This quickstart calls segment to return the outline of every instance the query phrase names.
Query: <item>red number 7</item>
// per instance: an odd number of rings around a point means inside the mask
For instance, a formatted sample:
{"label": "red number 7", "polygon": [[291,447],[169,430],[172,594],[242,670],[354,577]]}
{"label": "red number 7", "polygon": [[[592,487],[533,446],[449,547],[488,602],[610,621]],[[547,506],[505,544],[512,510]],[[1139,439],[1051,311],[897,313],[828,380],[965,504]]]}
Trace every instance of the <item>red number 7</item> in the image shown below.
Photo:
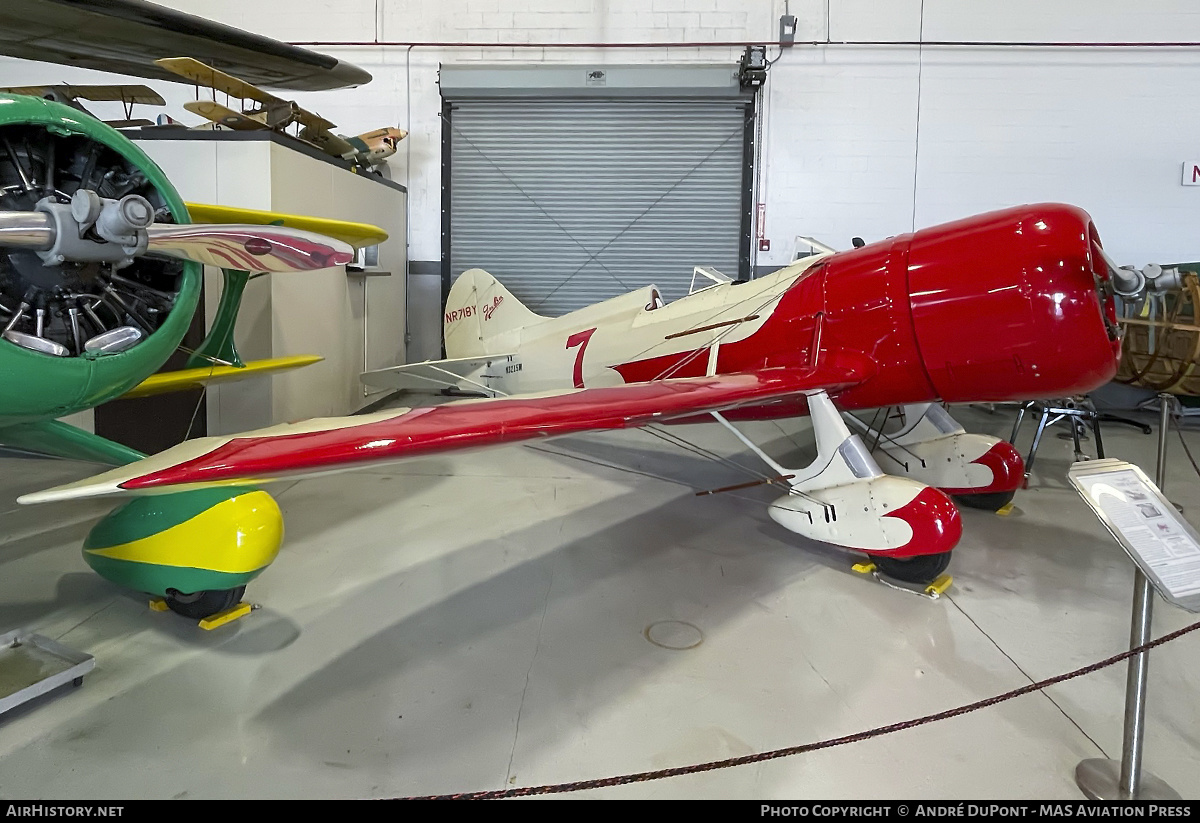
{"label": "red number 7", "polygon": [[578,346],[579,350],[575,359],[573,371],[573,383],[576,388],[584,388],[583,375],[583,359],[586,348],[591,337],[597,329],[593,328],[570,335],[566,342],[566,348],[569,349]]}

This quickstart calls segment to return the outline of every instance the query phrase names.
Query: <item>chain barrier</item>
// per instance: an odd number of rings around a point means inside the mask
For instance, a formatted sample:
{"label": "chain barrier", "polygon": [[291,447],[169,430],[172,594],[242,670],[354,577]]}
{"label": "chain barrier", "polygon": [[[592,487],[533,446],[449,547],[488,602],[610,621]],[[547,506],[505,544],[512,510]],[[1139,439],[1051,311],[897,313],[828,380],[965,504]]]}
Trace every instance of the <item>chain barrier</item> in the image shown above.
{"label": "chain barrier", "polygon": [[465,799],[498,799],[564,793],[643,782],[734,767],[787,757],[862,741],[966,714],[1076,678],[1093,673],[1200,629],[1200,621],[1095,663],[985,699],[952,709],[909,720],[878,727],[858,733],[765,752],[686,766],[573,782],[464,793],[393,798],[401,800]]}

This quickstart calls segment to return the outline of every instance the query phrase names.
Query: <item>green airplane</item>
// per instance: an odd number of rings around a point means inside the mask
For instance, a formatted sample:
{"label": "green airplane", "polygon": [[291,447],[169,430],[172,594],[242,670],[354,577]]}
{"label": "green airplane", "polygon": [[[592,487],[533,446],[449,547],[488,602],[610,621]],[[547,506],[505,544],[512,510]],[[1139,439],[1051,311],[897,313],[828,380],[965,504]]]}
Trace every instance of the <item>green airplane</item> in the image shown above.
{"label": "green airplane", "polygon": [[[256,273],[301,271],[340,265],[353,260],[355,239],[379,240],[380,229],[353,224],[260,213],[242,223],[193,224],[188,209],[162,171],[121,133],[73,107],[35,97],[0,94],[0,387],[0,444],[50,455],[121,466],[146,455],[56,419],[138,391],[142,394],[297,365],[270,361],[244,365],[233,346],[233,327],[246,281]],[[190,618],[202,619],[237,605],[247,584],[273,561],[283,538],[283,522],[277,503],[265,492],[244,486],[198,489],[138,498],[109,513],[90,532],[83,545],[84,560],[100,575],[120,585],[162,597],[171,609]],[[182,372],[152,377],[179,346],[191,322],[201,294],[203,263],[223,268],[226,282],[212,330]],[[220,207],[206,207],[208,216],[223,214]]]}

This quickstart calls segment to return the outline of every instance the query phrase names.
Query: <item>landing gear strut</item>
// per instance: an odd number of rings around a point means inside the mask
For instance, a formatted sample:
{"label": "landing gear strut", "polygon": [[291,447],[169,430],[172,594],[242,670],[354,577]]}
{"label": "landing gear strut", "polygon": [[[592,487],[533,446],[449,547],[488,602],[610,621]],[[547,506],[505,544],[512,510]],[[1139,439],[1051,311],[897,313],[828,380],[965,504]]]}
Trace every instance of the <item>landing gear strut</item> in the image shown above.
{"label": "landing gear strut", "polygon": [[788,487],[788,494],[772,503],[768,511],[772,519],[789,530],[807,538],[869,555],[871,562],[855,564],[854,570],[863,573],[877,572],[876,580],[892,587],[910,589],[915,583],[927,596],[936,597],[951,583],[948,575],[943,575],[962,530],[960,514],[948,497],[920,481],[884,474],[857,435],[852,435],[836,407],[823,390],[806,395],[817,448],[817,458],[804,469],[788,469],[773,460],[717,412],[711,415],[765,462]]}
{"label": "landing gear strut", "polygon": [[[966,432],[939,404],[923,403],[900,406],[898,414],[892,414],[890,407],[883,425],[877,429],[849,415],[846,420],[866,433],[874,454],[881,455],[889,472],[925,483],[953,496],[965,506],[996,512],[1011,501],[1024,476],[1021,458],[1011,445],[992,436]],[[900,420],[900,428],[887,435],[883,430],[889,420]]]}
{"label": "landing gear strut", "polygon": [[245,591],[246,586],[240,586],[232,589],[222,590],[205,590],[189,594],[184,594],[172,589],[168,591],[165,601],[168,607],[174,612],[190,619],[201,620],[231,608],[239,603]]}

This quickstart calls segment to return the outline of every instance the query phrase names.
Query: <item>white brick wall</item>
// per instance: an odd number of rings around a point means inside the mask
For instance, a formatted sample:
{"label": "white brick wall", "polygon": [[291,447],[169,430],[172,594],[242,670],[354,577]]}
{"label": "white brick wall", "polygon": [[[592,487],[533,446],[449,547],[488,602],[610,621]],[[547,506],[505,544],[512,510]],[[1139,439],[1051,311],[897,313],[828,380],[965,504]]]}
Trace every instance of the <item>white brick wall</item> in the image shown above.
{"label": "white brick wall", "polygon": [[881,237],[910,229],[912,208],[917,56],[912,50],[845,49],[827,51],[797,50],[777,63],[771,71],[766,173],[767,235],[772,241],[772,252],[759,254],[759,264],[788,261],[797,233],[819,237],[838,247],[848,247],[851,236]]}
{"label": "white brick wall", "polygon": [[874,0],[837,0],[829,6],[829,41],[899,41],[916,40],[920,38],[922,0],[889,0],[885,4]]}
{"label": "white brick wall", "polygon": [[1197,40],[1200,29],[1200,4],[1186,0],[1009,0],[1000,3],[989,0],[924,0],[926,21],[923,33],[927,39],[946,40],[1055,41],[1117,42]]}
{"label": "white brick wall", "polygon": [[[853,234],[871,240],[1009,203],[1059,199],[1091,210],[1107,245],[1122,262],[1194,258],[1200,254],[1200,189],[1179,186],[1180,163],[1200,156],[1200,107],[1194,102],[1200,74],[1194,51],[1068,50],[907,47],[796,47],[771,69],[764,192],[772,251],[760,255],[759,264],[786,262],[796,234],[813,234],[845,247]],[[784,0],[240,0],[157,0],[166,5],[286,40],[489,42],[498,43],[674,42],[774,39]],[[322,50],[372,71],[376,80],[360,89],[295,96],[350,134],[394,123],[412,131],[392,165],[394,177],[410,186],[410,253],[415,261],[440,257],[440,100],[435,75],[441,62],[654,62],[735,61],[741,49],[681,47],[665,49],[587,49],[328,47]],[[1200,5],[1193,0],[833,0],[790,0],[800,40],[1032,40],[1200,40]],[[0,83],[96,80],[95,72],[9,60],[0,63]],[[189,87],[155,84],[171,102],[173,115],[194,94]]]}
{"label": "white brick wall", "polygon": [[920,145],[916,215],[918,225],[940,222],[967,211],[983,210],[1037,199],[1060,200],[1079,204],[1090,211],[1108,248],[1121,260],[1136,263],[1196,258],[1200,252],[1200,203],[1195,190],[1180,185],[1181,162],[1197,154],[1200,114],[1187,100],[1200,85],[1200,68],[1193,55],[1165,52],[1099,52],[1043,55],[1038,66],[1017,52],[989,57],[959,52],[926,56],[923,72]]}

